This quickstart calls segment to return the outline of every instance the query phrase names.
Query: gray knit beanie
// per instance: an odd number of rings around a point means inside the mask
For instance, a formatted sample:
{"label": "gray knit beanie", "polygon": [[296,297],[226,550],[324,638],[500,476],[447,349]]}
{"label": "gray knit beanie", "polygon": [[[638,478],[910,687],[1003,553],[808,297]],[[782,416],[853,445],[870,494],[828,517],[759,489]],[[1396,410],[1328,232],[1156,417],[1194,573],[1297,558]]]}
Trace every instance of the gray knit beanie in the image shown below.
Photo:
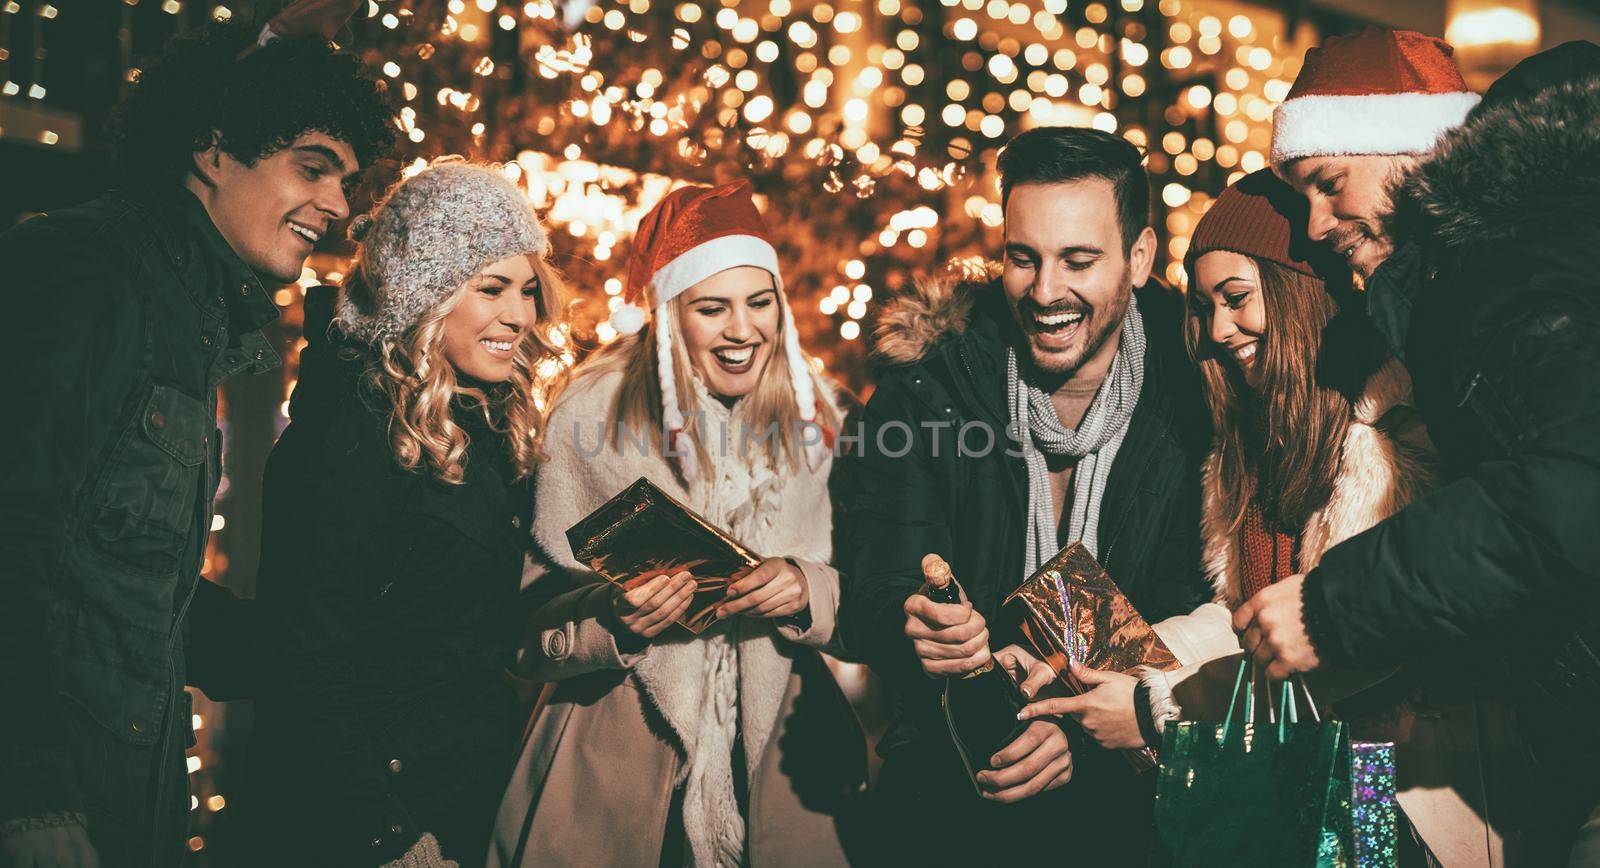
{"label": "gray knit beanie", "polygon": [[348,336],[370,343],[401,336],[427,312],[483,267],[516,254],[546,255],[549,241],[524,195],[496,167],[445,156],[397,186],[370,216],[359,217],[351,223],[350,236],[360,244],[357,253],[359,280],[347,282],[339,296],[336,319]]}

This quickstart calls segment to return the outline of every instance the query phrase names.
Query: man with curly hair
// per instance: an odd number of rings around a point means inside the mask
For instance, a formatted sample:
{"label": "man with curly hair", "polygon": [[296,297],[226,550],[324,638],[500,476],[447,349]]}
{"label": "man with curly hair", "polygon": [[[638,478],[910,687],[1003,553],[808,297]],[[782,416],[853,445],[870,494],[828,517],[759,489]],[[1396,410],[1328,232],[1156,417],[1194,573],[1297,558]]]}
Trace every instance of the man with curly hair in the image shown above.
{"label": "man with curly hair", "polygon": [[228,653],[249,613],[227,591],[199,578],[222,458],[216,388],[232,374],[272,370],[280,361],[260,329],[278,316],[268,291],[296,279],[318,240],[348,214],[347,188],[394,143],[392,118],[383,87],[355,57],[335,51],[326,36],[216,24],[175,40],[146,69],[115,113],[112,130],[124,186],[99,200],[30,220],[0,236],[0,286],[8,316],[0,324],[0,366],[9,378],[0,398],[0,455],[0,696],[0,863],[35,866],[175,866],[182,861],[189,808],[184,751],[191,721],[186,683],[224,699],[240,680],[243,663]]}

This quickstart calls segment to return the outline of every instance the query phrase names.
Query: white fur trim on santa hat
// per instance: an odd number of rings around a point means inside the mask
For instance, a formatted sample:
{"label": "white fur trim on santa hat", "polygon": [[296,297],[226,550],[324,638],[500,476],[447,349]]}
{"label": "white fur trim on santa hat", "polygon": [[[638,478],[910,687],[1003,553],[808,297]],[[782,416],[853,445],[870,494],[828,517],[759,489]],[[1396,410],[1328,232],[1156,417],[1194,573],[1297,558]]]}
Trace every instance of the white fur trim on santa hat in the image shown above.
{"label": "white fur trim on santa hat", "polygon": [[665,303],[706,278],[733,267],[753,266],[765,269],[778,280],[779,270],[776,252],[771,244],[762,238],[751,235],[729,235],[706,241],[681,254],[655,271],[651,282],[656,294],[655,299],[658,305]]}
{"label": "white fur trim on santa hat", "polygon": [[1276,109],[1270,159],[1274,168],[1306,156],[1419,154],[1430,152],[1445,133],[1463,123],[1469,111],[1478,103],[1480,96],[1471,92],[1418,93],[1343,95],[1308,95],[1290,99]]}

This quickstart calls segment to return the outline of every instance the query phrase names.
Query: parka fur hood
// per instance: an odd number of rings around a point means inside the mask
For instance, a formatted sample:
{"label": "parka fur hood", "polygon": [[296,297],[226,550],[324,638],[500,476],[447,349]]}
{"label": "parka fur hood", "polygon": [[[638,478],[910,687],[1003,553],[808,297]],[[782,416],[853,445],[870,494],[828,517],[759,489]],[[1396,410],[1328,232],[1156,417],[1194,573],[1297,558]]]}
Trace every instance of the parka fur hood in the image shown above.
{"label": "parka fur hood", "polygon": [[1600,200],[1600,117],[1600,73],[1524,95],[1479,106],[1463,125],[1448,133],[1418,171],[1407,178],[1396,195],[1396,227],[1401,238],[1429,236],[1445,248],[1532,236],[1552,229],[1588,225]]}
{"label": "parka fur hood", "polygon": [[999,263],[973,260],[955,260],[934,275],[914,281],[914,285],[885,301],[874,335],[874,359],[885,364],[908,364],[923,360],[940,342],[965,332],[981,293],[990,289],[1001,273]]}

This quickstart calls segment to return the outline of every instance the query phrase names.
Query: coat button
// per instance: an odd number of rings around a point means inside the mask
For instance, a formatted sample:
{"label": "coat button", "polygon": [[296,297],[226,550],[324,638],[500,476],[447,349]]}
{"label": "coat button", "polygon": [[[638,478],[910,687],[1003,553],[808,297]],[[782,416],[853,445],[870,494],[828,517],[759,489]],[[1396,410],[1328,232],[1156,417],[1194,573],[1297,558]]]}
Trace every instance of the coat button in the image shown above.
{"label": "coat button", "polygon": [[382,847],[383,843],[382,838],[376,837],[370,841],[370,845],[374,848],[378,848]]}
{"label": "coat button", "polygon": [[546,635],[544,643],[546,656],[554,660],[561,660],[565,658],[567,653],[567,638],[563,630],[552,630]]}
{"label": "coat button", "polygon": [[387,766],[390,772],[396,774],[400,774],[403,768],[403,764],[401,760],[397,758],[393,758],[388,761]]}
{"label": "coat button", "polygon": [[201,334],[200,340],[203,346],[209,347],[212,342],[212,337],[208,334]]}
{"label": "coat button", "polygon": [[254,354],[254,360],[261,361],[264,357],[264,351],[257,349]]}
{"label": "coat button", "polygon": [[513,516],[512,521],[512,527],[519,530],[522,526],[521,516]]}
{"label": "coat button", "polygon": [[141,719],[136,718],[131,720],[130,725],[132,731],[136,733],[144,733],[146,730],[146,723]]}
{"label": "coat button", "polygon": [[247,296],[251,291],[249,282],[243,282],[239,288],[239,294],[242,296]]}
{"label": "coat button", "polygon": [[165,423],[165,418],[163,413],[158,410],[153,410],[150,414],[149,419],[151,426],[157,430],[164,429]]}
{"label": "coat button", "polygon": [[397,836],[403,834],[403,827],[399,824],[394,824],[389,827],[390,833]]}

